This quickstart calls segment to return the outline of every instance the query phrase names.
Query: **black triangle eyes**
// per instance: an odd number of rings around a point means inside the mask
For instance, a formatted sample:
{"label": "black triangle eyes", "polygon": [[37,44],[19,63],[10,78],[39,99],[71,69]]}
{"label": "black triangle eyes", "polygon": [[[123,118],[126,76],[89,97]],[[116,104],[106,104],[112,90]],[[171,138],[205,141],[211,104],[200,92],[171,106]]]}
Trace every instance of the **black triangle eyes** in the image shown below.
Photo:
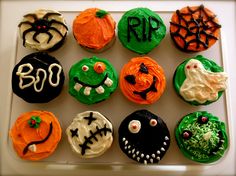
{"label": "black triangle eyes", "polygon": [[139,71],[142,73],[148,74],[148,69],[145,65],[144,63],[141,63]]}
{"label": "black triangle eyes", "polygon": [[127,75],[126,77],[125,75],[125,80],[129,83],[133,85],[136,84],[135,77],[134,75]]}

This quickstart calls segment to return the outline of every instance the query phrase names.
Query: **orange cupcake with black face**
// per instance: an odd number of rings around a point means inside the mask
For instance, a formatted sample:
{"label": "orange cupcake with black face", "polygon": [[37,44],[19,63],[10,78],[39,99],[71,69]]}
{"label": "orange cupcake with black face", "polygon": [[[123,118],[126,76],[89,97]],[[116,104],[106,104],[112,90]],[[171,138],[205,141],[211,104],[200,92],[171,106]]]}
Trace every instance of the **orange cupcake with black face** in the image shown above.
{"label": "orange cupcake with black face", "polygon": [[96,8],[89,8],[82,12],[74,19],[73,24],[73,33],[76,40],[79,45],[88,50],[94,52],[101,52],[110,47],[115,39],[115,32],[116,24],[111,15],[107,12],[103,10]]}
{"label": "orange cupcake with black face", "polygon": [[10,136],[12,140],[14,149],[17,153],[22,159],[35,161],[36,160],[40,160],[47,157],[53,153],[56,149],[57,145],[61,138],[61,128],[59,123],[57,119],[51,112],[43,111],[33,111],[22,114],[18,117],[15,123],[10,131]]}
{"label": "orange cupcake with black face", "polygon": [[166,85],[166,81],[163,69],[162,68],[157,62],[150,58],[146,56],[144,57],[138,57],[131,59],[132,60],[125,65],[124,65],[121,71],[120,76],[120,87],[124,95],[131,101],[140,104],[151,104],[158,100],[163,93],[165,89]]}

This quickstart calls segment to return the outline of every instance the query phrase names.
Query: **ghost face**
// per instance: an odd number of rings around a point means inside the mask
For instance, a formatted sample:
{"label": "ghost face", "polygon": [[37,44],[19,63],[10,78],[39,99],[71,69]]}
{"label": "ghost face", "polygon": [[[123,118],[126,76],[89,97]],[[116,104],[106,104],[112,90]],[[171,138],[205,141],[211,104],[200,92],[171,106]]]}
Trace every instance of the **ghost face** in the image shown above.
{"label": "ghost face", "polygon": [[68,140],[71,145],[73,151],[77,153],[81,158],[92,158],[97,157],[103,154],[111,145],[113,141],[113,130],[112,125],[103,115],[98,112],[92,111],[87,111],[77,115],[66,131],[67,137],[68,135]]}
{"label": "ghost face", "polygon": [[228,141],[225,129],[224,123],[219,121],[218,118],[209,113],[199,111],[201,112],[196,112],[188,115],[183,118],[180,123],[176,129],[176,139],[179,146],[184,155],[193,160],[198,162],[207,163],[213,162],[217,160],[222,156],[228,145]]}
{"label": "ghost face", "polygon": [[117,73],[113,67],[107,60],[103,59],[99,59],[95,57],[91,57],[93,58],[86,58],[75,64],[74,64],[70,70],[69,76],[70,78],[70,84],[69,93],[76,98],[81,102],[87,104],[91,104],[99,102],[109,97],[112,92],[117,88],[118,83],[117,79],[118,79]]}
{"label": "ghost face", "polygon": [[146,164],[151,163],[158,163],[164,155],[168,149],[170,144],[170,137],[168,129],[166,125],[161,118],[157,116],[146,110],[140,110],[131,114],[123,120],[119,128],[119,141],[120,147],[125,154],[132,159],[138,162]]}

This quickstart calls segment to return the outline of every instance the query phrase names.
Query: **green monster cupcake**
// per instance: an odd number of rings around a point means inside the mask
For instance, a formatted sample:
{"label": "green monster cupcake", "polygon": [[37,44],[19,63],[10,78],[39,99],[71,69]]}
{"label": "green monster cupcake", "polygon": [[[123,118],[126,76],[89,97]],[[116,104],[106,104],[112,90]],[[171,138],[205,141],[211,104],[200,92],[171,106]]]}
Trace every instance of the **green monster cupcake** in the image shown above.
{"label": "green monster cupcake", "polygon": [[228,146],[228,139],[224,122],[222,122],[215,116],[205,111],[198,111],[187,115],[183,117],[177,126],[175,130],[175,135],[177,143],[180,149],[185,156],[190,159],[197,162],[204,163],[211,163],[216,161],[220,159],[224,154]]}
{"label": "green monster cupcake", "polygon": [[120,40],[124,47],[139,54],[145,54],[149,53],[152,49],[159,45],[161,41],[165,36],[166,32],[166,28],[162,20],[159,15],[147,8],[135,8],[126,12],[122,17],[118,24],[118,36]]}
{"label": "green monster cupcake", "polygon": [[69,72],[69,93],[79,101],[85,104],[92,104],[97,103],[106,99],[115,91],[118,85],[118,76],[116,71],[109,61],[105,59],[101,59],[94,56],[91,58],[85,58],[73,65],[72,66]]}
{"label": "green monster cupcake", "polygon": [[173,80],[175,90],[180,96],[183,99],[187,102],[193,105],[207,105],[218,100],[226,88],[227,74],[223,72],[223,68],[219,66],[213,61],[206,58],[200,55],[192,58],[187,59],[182,63],[178,66],[175,72]]}

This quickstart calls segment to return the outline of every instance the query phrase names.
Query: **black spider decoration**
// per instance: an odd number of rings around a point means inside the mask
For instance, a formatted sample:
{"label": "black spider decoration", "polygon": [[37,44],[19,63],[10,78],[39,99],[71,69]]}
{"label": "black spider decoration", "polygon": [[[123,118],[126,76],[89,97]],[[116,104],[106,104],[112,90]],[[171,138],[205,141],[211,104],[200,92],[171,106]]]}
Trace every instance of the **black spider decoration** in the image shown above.
{"label": "black spider decoration", "polygon": [[64,37],[63,34],[54,27],[53,28],[52,24],[59,24],[66,28],[66,30],[68,30],[67,26],[61,22],[54,19],[48,19],[50,16],[55,15],[59,16],[62,14],[54,12],[48,12],[50,13],[46,13],[42,18],[38,18],[37,15],[32,13],[24,15],[24,17],[33,17],[34,21],[35,22],[25,21],[21,22],[18,26],[19,27],[21,27],[22,24],[27,24],[31,26],[32,27],[24,31],[22,36],[23,40],[23,44],[25,47],[25,39],[26,35],[30,32],[35,31],[34,35],[33,36],[33,40],[38,43],[40,43],[37,39],[36,37],[41,33],[46,33],[49,37],[47,42],[48,44],[51,40],[53,36],[49,31],[50,30],[52,30],[58,33],[62,38]]}

